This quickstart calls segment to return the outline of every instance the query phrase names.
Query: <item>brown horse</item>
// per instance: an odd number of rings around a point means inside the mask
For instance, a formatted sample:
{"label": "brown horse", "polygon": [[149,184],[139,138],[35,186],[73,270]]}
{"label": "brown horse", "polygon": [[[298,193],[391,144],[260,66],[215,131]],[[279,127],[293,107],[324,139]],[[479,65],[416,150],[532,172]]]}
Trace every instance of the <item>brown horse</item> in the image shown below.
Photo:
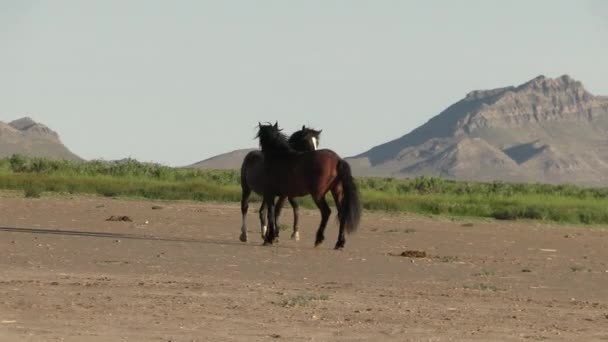
{"label": "brown horse", "polygon": [[264,165],[267,182],[264,187],[264,201],[268,207],[268,217],[269,225],[265,240],[264,245],[271,245],[274,241],[276,236],[275,205],[274,201],[276,196],[298,197],[311,195],[322,216],[320,225],[316,235],[315,247],[324,241],[324,233],[331,211],[324,195],[331,191],[338,211],[339,231],[335,249],[342,249],[345,245],[345,231],[349,233],[355,232],[359,224],[361,213],[361,208],[358,190],[348,163],[332,151],[327,149],[304,152],[295,151],[289,144],[287,138],[276,124],[268,124],[264,125],[260,124],[257,136],[264,156]]}
{"label": "brown horse", "polygon": [[[241,179],[242,197],[241,201],[242,223],[240,241],[246,242],[248,238],[247,231],[246,217],[249,205],[249,198],[252,191],[259,195],[263,195],[263,188],[265,180],[264,167],[264,157],[261,151],[251,151],[246,156],[243,161],[241,168]],[[289,145],[296,151],[312,151],[317,149],[320,139],[321,130],[317,130],[303,126],[302,129],[292,134],[288,141]],[[275,217],[275,221],[278,221],[281,209],[287,197],[292,207],[294,217],[292,239],[299,240],[299,230],[298,226],[299,216],[298,211],[299,207],[297,202],[291,197],[281,196],[276,204]],[[259,212],[262,239],[265,239],[266,230],[267,228],[266,221],[265,202],[262,202]],[[278,237],[278,229],[275,231]]]}

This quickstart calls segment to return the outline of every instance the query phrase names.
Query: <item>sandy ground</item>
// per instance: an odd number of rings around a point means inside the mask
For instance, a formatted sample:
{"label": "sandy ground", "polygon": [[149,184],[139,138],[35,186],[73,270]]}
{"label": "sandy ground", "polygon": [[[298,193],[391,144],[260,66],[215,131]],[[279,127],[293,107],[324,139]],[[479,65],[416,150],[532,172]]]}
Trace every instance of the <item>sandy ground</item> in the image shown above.
{"label": "sandy ground", "polygon": [[[338,232],[333,217],[323,246],[313,249],[314,234],[321,215],[315,211],[302,211],[300,242],[289,240],[290,231],[282,231],[279,245],[263,248],[256,214],[249,212],[249,243],[239,243],[240,213],[237,205],[138,201],[91,197],[50,197],[32,200],[4,194],[0,201],[0,341],[422,341],[532,341],[539,340],[594,341],[608,340],[608,231],[600,228],[555,226],[526,222],[457,221],[416,216],[365,213],[362,225],[356,235],[348,236],[344,251],[332,250]],[[406,250],[425,251],[427,257],[413,258],[400,256]],[[128,215],[134,222],[106,222],[111,215]],[[282,223],[291,224],[290,207],[283,212]]]}

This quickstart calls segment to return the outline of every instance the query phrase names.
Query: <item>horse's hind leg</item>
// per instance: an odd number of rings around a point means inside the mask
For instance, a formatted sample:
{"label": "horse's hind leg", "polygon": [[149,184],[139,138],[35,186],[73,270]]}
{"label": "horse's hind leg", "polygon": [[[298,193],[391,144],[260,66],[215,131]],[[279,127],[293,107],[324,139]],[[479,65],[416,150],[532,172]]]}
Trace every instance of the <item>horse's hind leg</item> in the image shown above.
{"label": "horse's hind leg", "polygon": [[321,244],[324,240],[324,231],[326,227],[328,221],[331,214],[331,210],[324,197],[325,196],[315,199],[315,203],[320,210],[322,218],[321,217],[321,222],[316,235],[315,247]]}
{"label": "horse's hind leg", "polygon": [[299,236],[299,230],[298,226],[299,216],[299,206],[297,202],[294,198],[289,197],[288,200],[291,206],[292,206],[294,218],[293,216],[293,232],[291,236],[291,238],[295,240],[295,241],[299,241],[300,237]]}
{"label": "horse's hind leg", "polygon": [[266,204],[264,200],[262,200],[262,204],[259,210],[260,227],[261,231],[261,236],[263,240],[266,238],[267,227],[266,220]]}
{"label": "horse's hind leg", "polygon": [[339,226],[339,230],[338,239],[335,246],[336,250],[344,248],[345,244],[345,231],[344,222],[341,218],[341,214],[340,210],[342,202],[343,196],[342,187],[340,183],[331,190],[334,201],[338,210]]}
{"label": "horse's hind leg", "polygon": [[252,191],[246,186],[242,188],[241,210],[242,214],[242,221],[241,234],[239,238],[241,242],[246,242],[248,238],[247,235],[247,228],[246,217],[249,205],[249,199],[251,192]]}

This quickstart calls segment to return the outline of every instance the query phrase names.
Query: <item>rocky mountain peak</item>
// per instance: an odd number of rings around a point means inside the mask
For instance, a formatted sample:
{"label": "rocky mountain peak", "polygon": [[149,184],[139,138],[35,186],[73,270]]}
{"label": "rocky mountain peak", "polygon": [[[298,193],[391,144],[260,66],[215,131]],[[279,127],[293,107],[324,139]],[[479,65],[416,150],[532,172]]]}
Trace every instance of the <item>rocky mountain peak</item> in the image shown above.
{"label": "rocky mountain peak", "polygon": [[401,177],[409,177],[417,175],[438,175],[460,179],[559,182],[586,184],[608,184],[608,133],[608,97],[594,95],[587,91],[582,83],[566,74],[555,78],[540,75],[519,85],[486,90],[470,91],[465,98],[453,104],[418,128],[403,136],[373,148],[350,159],[357,175],[389,175]]}
{"label": "rocky mountain peak", "polygon": [[589,121],[608,110],[608,101],[603,98],[594,96],[583,87],[582,83],[566,75],[551,79],[541,75],[516,87],[510,87],[481,91],[470,92],[463,101],[477,101],[478,105],[475,110],[463,116],[455,130],[470,133],[480,128],[495,127],[519,127],[533,122],[578,121]]}
{"label": "rocky mountain peak", "polygon": [[45,125],[37,122],[29,117],[24,117],[7,123],[0,122],[0,157],[6,157],[15,154],[21,154],[29,156],[43,157],[57,159],[82,160],[64,146],[57,132],[54,131]]}

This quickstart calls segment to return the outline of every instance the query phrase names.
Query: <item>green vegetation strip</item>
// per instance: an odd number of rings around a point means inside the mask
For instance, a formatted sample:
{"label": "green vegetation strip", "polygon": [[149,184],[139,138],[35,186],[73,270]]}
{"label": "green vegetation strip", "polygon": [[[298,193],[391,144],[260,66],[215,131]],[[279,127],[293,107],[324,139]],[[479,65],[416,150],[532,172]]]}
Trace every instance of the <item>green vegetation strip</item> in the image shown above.
{"label": "green vegetation strip", "polygon": [[[419,177],[414,179],[400,180],[389,178],[357,178],[364,209],[426,214],[505,219],[504,220],[526,219],[583,224],[608,224],[608,188],[588,188],[566,185],[461,182],[427,177]],[[0,189],[23,190],[26,197],[38,197],[45,192],[97,194],[112,197],[133,197],[153,199],[240,202],[240,179],[238,171],[211,171],[168,167],[156,164],[143,163],[129,159],[117,162],[94,161],[86,162],[59,161],[15,156],[0,160]],[[297,199],[305,207],[315,207],[309,197]],[[260,201],[259,197],[252,195],[252,201]]]}

